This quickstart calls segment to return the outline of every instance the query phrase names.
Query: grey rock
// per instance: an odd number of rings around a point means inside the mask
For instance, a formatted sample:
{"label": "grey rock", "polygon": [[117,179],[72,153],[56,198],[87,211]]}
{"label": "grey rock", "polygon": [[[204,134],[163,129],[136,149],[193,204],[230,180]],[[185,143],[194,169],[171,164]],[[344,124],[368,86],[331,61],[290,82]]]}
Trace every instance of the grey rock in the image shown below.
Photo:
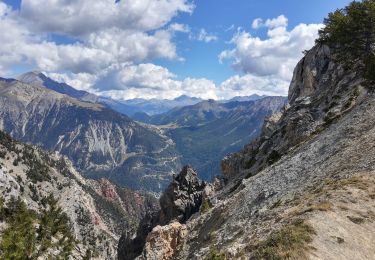
{"label": "grey rock", "polygon": [[118,248],[118,256],[119,260],[123,260],[134,259],[141,254],[149,234],[156,226],[160,225],[164,226],[171,222],[177,222],[184,223],[194,214],[198,212],[202,203],[203,195],[207,184],[199,179],[196,172],[189,166],[185,166],[179,174],[173,178],[172,182],[164,191],[160,199],[160,210],[157,212],[151,212],[142,219],[135,235],[129,233],[124,235],[120,240]]}

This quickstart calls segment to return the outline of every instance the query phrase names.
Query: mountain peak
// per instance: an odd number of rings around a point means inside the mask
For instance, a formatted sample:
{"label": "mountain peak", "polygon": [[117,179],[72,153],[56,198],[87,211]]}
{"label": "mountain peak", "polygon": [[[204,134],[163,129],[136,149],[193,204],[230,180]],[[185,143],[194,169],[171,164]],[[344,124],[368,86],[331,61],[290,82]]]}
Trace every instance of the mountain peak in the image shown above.
{"label": "mountain peak", "polygon": [[96,102],[97,98],[96,96],[92,94],[85,91],[75,89],[75,88],[65,83],[61,83],[54,80],[48,77],[40,71],[32,71],[19,75],[18,80],[24,83],[40,87],[44,87],[62,94],[68,95],[69,96],[80,100],[92,102]]}
{"label": "mountain peak", "polygon": [[17,78],[18,80],[24,83],[29,84],[36,86],[43,86],[43,83],[46,78],[47,78],[42,72],[38,71],[29,71],[31,72],[27,72],[21,75]]}
{"label": "mountain peak", "polygon": [[182,95],[180,96],[175,98],[174,100],[177,101],[197,101],[202,99],[195,97],[191,97],[187,95]]}

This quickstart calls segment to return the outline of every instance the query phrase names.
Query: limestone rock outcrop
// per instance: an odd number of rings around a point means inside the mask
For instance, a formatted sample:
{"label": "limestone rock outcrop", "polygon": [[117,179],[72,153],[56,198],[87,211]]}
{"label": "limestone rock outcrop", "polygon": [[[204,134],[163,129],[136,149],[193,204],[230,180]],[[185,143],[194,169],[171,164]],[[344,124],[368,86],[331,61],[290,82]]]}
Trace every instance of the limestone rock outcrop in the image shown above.
{"label": "limestone rock outcrop", "polygon": [[167,260],[172,259],[178,252],[182,246],[182,242],[187,233],[186,225],[178,222],[173,222],[169,224],[164,226],[158,225],[148,234],[143,252],[141,256],[136,259],[143,260]]}
{"label": "limestone rock outcrop", "polygon": [[197,174],[194,169],[189,166],[185,166],[179,174],[175,177],[173,179],[170,185],[166,189],[163,193],[160,199],[161,212],[160,217],[160,224],[166,224],[172,220],[175,220],[182,223],[189,219],[194,213],[198,212],[199,208],[202,203],[202,197],[203,193],[206,183],[200,180]]}
{"label": "limestone rock outcrop", "polygon": [[[118,250],[118,256],[120,260],[134,259],[141,254],[145,247],[154,248],[154,245],[167,243],[164,237],[168,230],[175,232],[176,228],[176,224],[165,227],[159,227],[167,225],[171,222],[174,223],[184,223],[195,213],[199,211],[205,190],[207,184],[199,179],[197,173],[189,166],[185,166],[178,175],[173,177],[173,180],[163,193],[160,199],[160,210],[156,212],[150,212],[141,220],[136,234],[134,235],[130,233],[124,234],[120,240]],[[149,232],[153,233],[153,239],[149,239]],[[156,226],[160,226],[155,230],[154,230]],[[176,235],[169,235],[173,237]],[[151,241],[153,245],[149,244]]]}
{"label": "limestone rock outcrop", "polygon": [[261,135],[253,142],[249,144],[241,151],[226,157],[222,162],[222,171],[224,175],[233,178],[237,175],[242,177],[254,175],[266,167],[275,163],[293,147],[307,140],[313,135],[318,133],[333,121],[340,117],[352,108],[355,104],[359,102],[363,96],[363,79],[359,70],[354,67],[349,71],[345,71],[343,67],[332,60],[329,48],[325,45],[318,44],[309,51],[305,55],[295,68],[292,81],[290,85],[288,99],[289,103],[281,114],[270,117],[270,120],[266,120]]}

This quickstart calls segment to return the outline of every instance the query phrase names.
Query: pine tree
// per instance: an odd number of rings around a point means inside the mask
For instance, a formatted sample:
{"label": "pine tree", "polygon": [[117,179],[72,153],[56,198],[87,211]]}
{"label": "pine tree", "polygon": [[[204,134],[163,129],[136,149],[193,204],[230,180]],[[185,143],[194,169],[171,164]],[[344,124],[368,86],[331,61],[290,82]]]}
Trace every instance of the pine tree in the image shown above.
{"label": "pine tree", "polygon": [[25,204],[19,197],[17,200],[13,199],[8,203],[8,207],[5,210],[6,217],[8,221],[8,226],[4,232],[0,244],[0,250],[1,250],[3,259],[10,259],[15,260],[22,259],[32,259],[36,246],[36,241],[35,228],[34,224],[36,219],[35,214],[31,211],[27,209]]}
{"label": "pine tree", "polygon": [[[39,257],[50,257],[47,259],[67,259],[71,253],[75,244],[74,236],[71,233],[71,229],[68,217],[57,204],[57,200],[51,195],[42,200],[43,209],[41,214],[37,214],[33,211],[27,208],[26,205],[20,198],[16,199],[12,198],[5,206],[2,198],[0,196],[0,220],[5,222],[7,226],[2,235],[0,243],[0,251],[1,259],[20,260],[36,259]],[[49,255],[51,249],[54,253],[59,252],[58,255]]]}
{"label": "pine tree", "polygon": [[365,0],[361,2],[353,2],[343,9],[339,9],[332,13],[324,20],[325,28],[319,31],[319,38],[316,42],[327,44],[331,48],[334,59],[348,67],[352,66],[354,64],[358,64],[362,67],[365,77],[372,80],[375,78],[375,64],[374,60],[375,46],[375,0]]}
{"label": "pine tree", "polygon": [[[37,240],[40,245],[38,256],[43,255],[47,250],[52,248],[57,249],[60,253],[59,257],[66,258],[70,253],[74,246],[75,241],[70,231],[71,230],[68,218],[65,213],[63,213],[61,208],[57,204],[57,200],[51,195],[46,198],[44,198],[42,204],[46,205],[42,212],[40,220],[40,224],[37,232],[38,234]],[[52,238],[59,238],[55,241],[53,241]]]}

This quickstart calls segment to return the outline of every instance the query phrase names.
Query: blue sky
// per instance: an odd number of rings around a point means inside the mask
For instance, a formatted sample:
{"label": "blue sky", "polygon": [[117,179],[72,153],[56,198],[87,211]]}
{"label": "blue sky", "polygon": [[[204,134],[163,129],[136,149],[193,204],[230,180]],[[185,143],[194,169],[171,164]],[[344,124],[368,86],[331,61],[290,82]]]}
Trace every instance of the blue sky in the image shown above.
{"label": "blue sky", "polygon": [[257,18],[273,18],[283,14],[289,19],[289,29],[300,23],[321,23],[328,13],[338,8],[342,8],[351,1],[341,0],[316,0],[312,1],[300,0],[225,0],[201,0],[195,2],[196,6],[193,15],[183,14],[176,18],[175,21],[188,24],[196,30],[203,28],[217,36],[220,40],[211,43],[208,47],[206,43],[186,41],[186,37],[179,35],[180,51],[186,59],[185,63],[159,63],[167,66],[181,77],[207,77],[219,83],[234,74],[232,68],[228,64],[221,65],[218,63],[217,56],[222,50],[227,48],[227,42],[233,37],[233,30],[225,31],[233,25],[235,28],[242,27],[251,31],[255,34],[263,38],[265,37],[265,30],[257,31],[251,29],[251,22]]}
{"label": "blue sky", "polygon": [[[300,58],[302,50],[313,46],[317,31],[328,12],[343,7],[351,1],[339,0],[316,0],[312,1],[298,0],[264,0],[260,1],[246,0],[202,0],[198,1],[180,0],[163,1],[147,0],[140,1],[122,0],[116,4],[111,0],[97,0],[94,6],[90,0],[73,1],[68,7],[64,0],[57,0],[53,3],[39,0],[26,0],[20,1],[10,0],[0,1],[0,9],[1,25],[6,28],[9,35],[3,37],[4,46],[0,46],[0,73],[4,76],[14,76],[28,70],[39,70],[59,81],[65,81],[77,88],[120,99],[128,99],[137,97],[150,98],[172,98],[184,94],[206,98],[224,98],[236,95],[264,94],[269,95],[286,95],[293,68]],[[253,20],[262,19],[258,26],[253,25]]]}

